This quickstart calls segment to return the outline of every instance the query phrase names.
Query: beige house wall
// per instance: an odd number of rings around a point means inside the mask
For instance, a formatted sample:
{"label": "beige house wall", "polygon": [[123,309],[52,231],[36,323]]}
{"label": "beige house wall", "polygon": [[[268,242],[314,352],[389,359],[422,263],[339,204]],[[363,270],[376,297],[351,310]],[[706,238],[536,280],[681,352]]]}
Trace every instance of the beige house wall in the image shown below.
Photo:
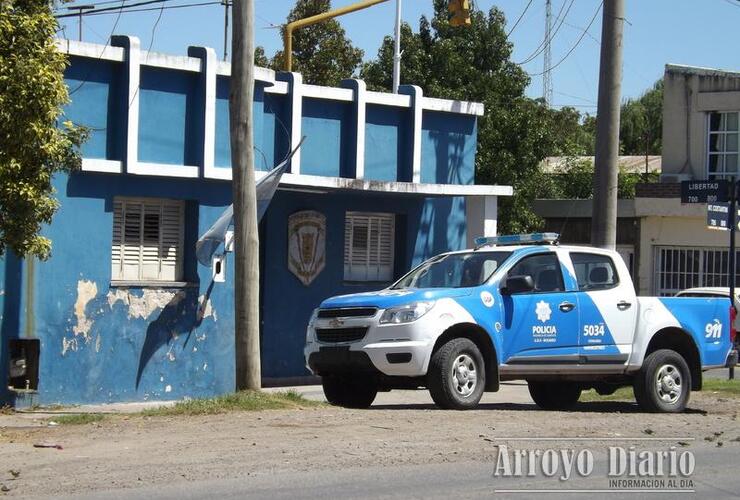
{"label": "beige house wall", "polygon": [[666,65],[664,80],[662,150],[662,170],[664,180],[674,180],[707,179],[707,149],[708,113],[712,111],[740,111],[740,72],[731,72],[718,70],[672,65]]}

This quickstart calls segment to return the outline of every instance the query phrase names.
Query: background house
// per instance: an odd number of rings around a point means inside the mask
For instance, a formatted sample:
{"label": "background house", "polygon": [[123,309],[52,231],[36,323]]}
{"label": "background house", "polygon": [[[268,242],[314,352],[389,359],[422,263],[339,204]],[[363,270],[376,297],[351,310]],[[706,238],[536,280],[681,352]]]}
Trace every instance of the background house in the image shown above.
{"label": "background house", "polygon": [[[735,72],[668,64],[665,69],[664,85],[662,151],[660,182],[637,184],[635,199],[619,201],[617,238],[618,248],[632,267],[636,286],[640,294],[671,295],[682,289],[698,286],[728,286],[727,265],[729,256],[727,232],[707,228],[707,205],[682,204],[680,200],[680,182],[686,180],[720,179],[738,176],[738,153],[740,98],[740,72]],[[548,230],[562,229],[565,241],[575,239],[582,243],[590,241],[591,200],[537,200],[534,210],[545,219]]]}
{"label": "background house", "polygon": [[[218,60],[213,49],[192,46],[184,57],[142,51],[136,38],[117,36],[108,47],[60,39],[57,46],[71,57],[65,76],[72,98],[64,117],[91,129],[91,138],[84,146],[82,171],[54,178],[61,209],[44,232],[53,242],[53,255],[46,263],[7,255],[0,266],[2,322],[0,352],[2,387],[0,398],[18,404],[80,403],[208,396],[234,390],[233,274],[228,254],[223,276],[195,259],[195,242],[231,202],[228,108],[230,64]],[[439,252],[466,247],[473,237],[496,232],[497,197],[511,195],[511,186],[474,186],[477,120],[484,110],[481,104],[425,98],[418,87],[404,86],[398,95],[367,91],[362,80],[346,80],[340,89],[302,84],[301,74],[256,70],[254,113],[257,166],[262,172],[279,163],[304,135],[306,139],[260,225],[262,364],[265,379],[282,379],[306,375],[302,351],[306,325],[313,309],[327,296],[383,288],[410,267]]]}

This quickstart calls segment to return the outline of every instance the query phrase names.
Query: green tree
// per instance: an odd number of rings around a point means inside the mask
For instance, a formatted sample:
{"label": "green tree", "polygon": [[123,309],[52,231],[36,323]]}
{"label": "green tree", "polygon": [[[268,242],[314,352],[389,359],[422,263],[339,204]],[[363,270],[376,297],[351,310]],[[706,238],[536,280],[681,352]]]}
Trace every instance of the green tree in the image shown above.
{"label": "green tree", "polygon": [[629,99],[621,106],[620,127],[620,149],[622,155],[644,155],[646,152],[651,155],[660,155],[662,143],[662,115],[663,83],[662,78],[649,90],[636,99]]}
{"label": "green tree", "polygon": [[[434,0],[435,14],[431,21],[422,16],[417,34],[407,25],[403,25],[401,43],[403,53],[400,83],[412,83],[421,86],[426,96],[477,101],[485,104],[485,115],[479,119],[476,182],[480,184],[501,184],[514,186],[514,196],[500,199],[500,231],[505,232],[525,232],[540,226],[541,220],[531,211],[531,202],[549,179],[540,171],[539,162],[547,156],[567,154],[579,142],[566,130],[578,130],[579,114],[571,109],[556,111],[548,109],[541,101],[528,98],[524,93],[529,81],[527,74],[510,59],[512,47],[506,36],[504,14],[494,6],[487,14],[473,7],[471,14],[471,25],[466,27],[451,27],[448,23],[447,0]],[[363,66],[362,76],[371,88],[389,90],[391,85],[393,47],[391,38],[386,36],[375,60]]]}
{"label": "green tree", "polygon": [[270,66],[270,62],[266,55],[263,46],[256,46],[254,53],[254,61],[255,65],[261,67],[265,67],[265,68]]}
{"label": "green tree", "polygon": [[51,242],[40,234],[42,224],[49,224],[58,206],[51,180],[55,173],[71,171],[80,167],[79,147],[86,137],[86,130],[67,122],[59,124],[63,106],[68,100],[68,91],[63,79],[63,72],[67,62],[65,56],[56,50],[54,37],[57,26],[49,0],[0,1],[0,255],[8,248],[20,256],[30,255],[45,259],[50,255]]}
{"label": "green tree", "polygon": [[[318,85],[338,86],[341,80],[352,77],[359,68],[363,55],[363,51],[353,46],[350,40],[346,36],[345,32],[337,20],[333,19],[302,28],[293,32],[293,70],[302,74],[305,82]],[[329,11],[331,7],[331,0],[297,0],[296,4],[288,15],[287,23]],[[276,70],[284,70],[284,55],[282,51],[278,51],[272,59],[271,67]],[[283,41],[285,38],[285,29],[282,33]]]}

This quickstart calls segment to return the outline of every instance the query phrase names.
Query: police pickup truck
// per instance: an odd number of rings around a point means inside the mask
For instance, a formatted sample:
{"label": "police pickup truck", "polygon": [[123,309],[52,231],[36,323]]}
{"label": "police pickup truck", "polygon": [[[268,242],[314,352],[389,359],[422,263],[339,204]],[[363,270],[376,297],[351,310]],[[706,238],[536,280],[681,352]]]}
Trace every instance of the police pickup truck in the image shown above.
{"label": "police pickup truck", "polygon": [[726,298],[637,297],[627,267],[617,252],[589,247],[559,245],[555,233],[478,238],[475,249],[445,253],[427,260],[387,288],[376,292],[337,296],[323,301],[310,319],[304,352],[309,370],[321,376],[324,393],[329,403],[354,408],[369,407],[379,391],[427,387],[436,405],[446,409],[468,409],[476,407],[484,391],[497,391],[500,381],[526,379],[533,402],[543,409],[567,409],[576,404],[583,390],[592,388],[604,396],[623,386],[633,385],[636,400],[645,411],[680,412],[686,407],[690,391],[702,389],[702,371],[738,362],[733,329],[734,310]]}

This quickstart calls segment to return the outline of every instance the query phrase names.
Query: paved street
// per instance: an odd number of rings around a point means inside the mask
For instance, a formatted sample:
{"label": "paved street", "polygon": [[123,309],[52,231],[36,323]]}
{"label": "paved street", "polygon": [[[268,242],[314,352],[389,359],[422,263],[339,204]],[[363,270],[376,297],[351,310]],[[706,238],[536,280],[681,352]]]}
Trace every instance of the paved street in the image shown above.
{"label": "paved street", "polygon": [[[610,490],[609,498],[636,497],[623,491],[627,485],[609,485],[607,453],[610,446],[636,451],[691,452],[696,469],[687,476],[676,475],[676,484],[665,483],[674,497],[727,498],[740,489],[740,478],[730,464],[740,463],[740,426],[737,419],[737,401],[706,393],[694,393],[687,413],[679,415],[644,414],[631,402],[582,402],[574,412],[540,412],[530,401],[525,384],[508,382],[498,394],[486,394],[479,410],[464,412],[437,411],[425,391],[397,391],[380,395],[370,411],[347,410],[328,406],[314,409],[232,413],[191,417],[147,417],[120,415],[87,425],[50,427],[37,415],[0,415],[0,441],[4,453],[0,459],[0,481],[10,489],[6,496],[53,498],[314,498],[318,497],[363,498],[526,498],[536,494],[530,490],[559,490],[547,496],[564,499],[566,490]],[[577,454],[589,449],[594,459],[593,471],[583,478],[571,467],[567,482],[557,479],[567,471],[561,458],[555,476],[547,477],[538,458],[535,474],[528,476],[526,463],[516,477],[493,476],[504,449],[512,459],[517,450],[544,452],[549,449]],[[297,388],[309,399],[322,399],[319,386]],[[33,448],[39,442],[59,444],[62,450]],[[662,484],[650,483],[638,497]],[[10,477],[9,469],[20,473],[15,480]],[[696,493],[678,493],[675,489],[692,490]]]}

